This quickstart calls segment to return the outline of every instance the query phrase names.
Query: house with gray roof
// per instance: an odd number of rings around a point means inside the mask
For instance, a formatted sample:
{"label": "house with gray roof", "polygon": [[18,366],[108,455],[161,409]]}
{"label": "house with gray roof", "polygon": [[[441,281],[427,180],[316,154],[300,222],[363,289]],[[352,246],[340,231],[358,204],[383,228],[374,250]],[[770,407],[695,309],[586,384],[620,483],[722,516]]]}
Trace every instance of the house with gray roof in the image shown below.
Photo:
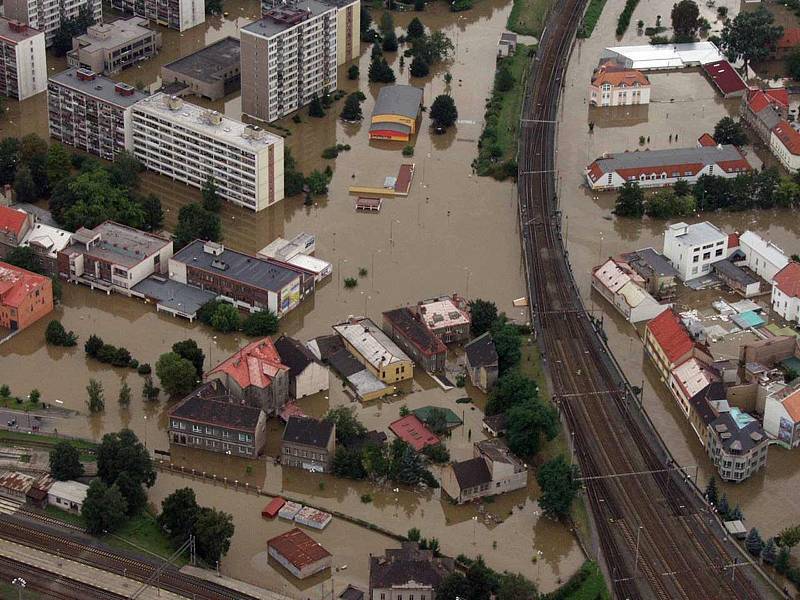
{"label": "house with gray roof", "polygon": [[499,360],[491,334],[487,331],[467,344],[464,348],[465,352],[467,373],[472,384],[486,394],[497,382],[499,370]]}
{"label": "house with gray roof", "polygon": [[373,110],[369,134],[371,140],[380,139],[398,141],[408,141],[417,131],[417,123],[421,108],[423,97],[423,89],[408,85],[393,85],[381,88]]}
{"label": "house with gray roof", "polygon": [[459,504],[512,491],[527,487],[528,473],[526,464],[513,454],[501,438],[490,438],[473,444],[474,457],[468,460],[451,463],[442,472],[442,488],[452,500]]}
{"label": "house with gray roof", "polygon": [[432,551],[420,549],[418,542],[402,542],[400,549],[387,549],[384,556],[370,556],[369,600],[397,600],[414,597],[420,600],[436,600],[436,587],[455,569],[455,563],[452,558],[441,556],[435,557]]}
{"label": "house with gray roof", "polygon": [[288,420],[282,436],[281,459],[281,464],[289,467],[300,468],[313,472],[330,472],[336,446],[335,424],[331,421],[314,419],[309,417],[291,416]]}

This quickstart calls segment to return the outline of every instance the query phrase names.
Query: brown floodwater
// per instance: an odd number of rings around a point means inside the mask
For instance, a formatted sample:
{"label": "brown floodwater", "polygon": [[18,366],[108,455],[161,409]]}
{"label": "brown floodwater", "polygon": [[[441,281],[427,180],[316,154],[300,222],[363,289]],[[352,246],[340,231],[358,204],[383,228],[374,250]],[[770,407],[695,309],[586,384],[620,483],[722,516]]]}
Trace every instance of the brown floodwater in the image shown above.
{"label": "brown floodwater", "polygon": [[[698,465],[700,482],[703,486],[713,472],[702,446],[648,360],[644,359],[636,330],[601,299],[590,293],[590,269],[604,257],[648,246],[661,250],[666,221],[647,219],[641,221],[613,217],[614,193],[593,194],[584,186],[583,168],[602,153],[638,149],[640,136],[650,137],[649,149],[670,148],[669,134],[678,135],[679,142],[671,147],[691,146],[703,132],[710,131],[722,116],[738,114],[738,100],[722,100],[700,72],[692,71],[651,74],[652,104],[634,109],[592,109],[587,106],[587,84],[603,47],[618,43],[613,32],[624,0],[609,0],[591,39],[578,41],[569,69],[559,127],[557,168],[560,176],[561,200],[571,264],[587,306],[602,311],[611,347],[633,385],[644,380],[644,403],[659,432],[681,465]],[[740,502],[748,527],[756,526],[764,537],[774,535],[785,525],[800,522],[800,501],[796,492],[800,487],[800,465],[797,454],[773,446],[769,452],[767,468],[743,483],[722,486],[733,504]],[[789,254],[800,252],[800,219],[791,211],[778,210],[706,215],[688,221],[710,220],[727,231],[754,230],[775,242]],[[667,21],[673,0],[652,0],[639,4],[632,18],[633,25],[623,38],[622,44],[644,43],[635,30],[635,24],[640,18],[652,25],[658,13]],[[754,164],[774,164],[774,160],[761,148],[746,148]],[[728,0],[716,4],[728,6],[732,17],[739,8],[738,1]],[[698,2],[716,30],[721,25],[708,14],[715,11]],[[690,294],[680,302],[690,306],[694,304]],[[594,133],[589,135],[588,121],[596,122]],[[785,13],[781,13],[782,24],[791,25]]]}
{"label": "brown floodwater", "polygon": [[[454,59],[413,84],[423,86],[425,105],[447,89],[442,76],[447,70],[454,76],[449,90],[458,105],[460,123],[445,135],[431,136],[428,117],[424,115],[411,160],[400,155],[401,145],[368,142],[366,124],[342,124],[337,118],[341,100],[321,119],[310,119],[303,110],[301,125],[286,119],[277,124],[291,131],[286,141],[302,170],[333,168],[330,192],[307,208],[299,198],[288,199],[258,214],[226,205],[221,212],[226,245],[253,253],[278,236],[289,237],[304,230],[318,235],[316,255],[334,264],[334,276],[317,288],[315,296],[282,320],[280,329],[303,340],[330,332],[331,324],[351,314],[367,314],[377,320],[384,310],[450,291],[491,299],[512,318],[524,323],[527,314],[511,302],[525,293],[512,183],[472,177],[470,163],[476,155],[485,102],[491,90],[496,44],[510,10],[510,0],[480,0],[470,12],[454,14],[437,2],[424,13],[394,14],[399,33],[416,14],[429,26],[445,31],[457,46]],[[171,458],[176,464],[219,475],[271,491],[308,499],[318,505],[366,519],[400,534],[417,525],[425,536],[439,538],[444,553],[484,556],[491,567],[525,573],[547,592],[574,573],[585,559],[570,530],[539,516],[536,484],[497,499],[480,514],[475,507],[456,507],[441,499],[440,493],[393,489],[279,468],[268,461],[250,461],[179,448]],[[130,370],[116,369],[86,359],[81,346],[70,349],[48,348],[43,341],[45,322],[37,323],[0,347],[0,380],[19,394],[38,387],[45,402],[60,401],[79,415],[58,421],[59,432],[99,439],[104,433],[130,426],[152,449],[167,450],[166,415],[171,403],[164,397],[152,404],[141,400],[142,378]],[[204,327],[160,314],[140,301],[90,291],[86,287],[65,286],[63,303],[53,314],[84,340],[94,332],[110,344],[126,346],[137,360],[152,363],[176,341],[191,337],[202,346],[210,364],[218,362],[247,341],[236,335],[217,334]],[[237,527],[232,549],[222,564],[223,573],[280,591],[285,588],[315,597],[330,580],[295,581],[266,560],[266,538],[286,530],[286,523],[261,521],[260,510],[266,500],[220,485],[196,483],[180,475],[161,473],[150,497],[155,504],[174,489],[192,483],[202,504],[212,504],[233,514]],[[480,408],[456,403],[465,390],[443,391],[423,372],[397,396],[365,407],[352,402],[334,377],[330,392],[300,401],[306,413],[320,417],[330,406],[353,405],[367,427],[385,430],[404,404],[411,408],[433,404],[451,407],[466,421],[446,442],[455,460],[471,457],[472,442],[482,439]],[[121,73],[118,79],[157,88],[160,65],[229,34],[258,15],[257,1],[226,1],[229,15],[181,34],[161,28],[164,46],[157,58]],[[367,584],[367,554],[395,545],[385,537],[336,519],[318,538],[334,555],[334,564],[349,567],[335,575],[337,590],[348,581]],[[410,160],[417,166],[409,197],[385,200],[381,214],[357,214],[347,188],[352,185],[381,185],[385,175],[395,175],[400,164]],[[44,94],[23,103],[8,102],[7,120],[0,123],[2,135],[47,134],[46,99]],[[144,174],[142,188],[159,194],[165,209],[167,230],[174,225],[180,205],[199,199],[199,192],[156,175]],[[380,86],[366,84],[369,49],[359,60],[361,82],[347,81],[344,67],[339,74],[339,87],[349,92],[361,87],[367,97],[361,109],[368,119]],[[94,416],[86,415],[86,386],[90,377],[99,380],[105,388],[106,411]],[[241,102],[235,94],[218,103],[202,102],[239,119]],[[275,455],[280,445],[281,424],[270,421],[267,454]],[[361,266],[370,271],[352,291],[342,288],[339,277],[356,276]],[[133,400],[128,408],[121,408],[116,399],[123,379],[131,386]],[[353,147],[329,162],[320,157],[322,150],[337,143]],[[398,56],[388,56],[401,84],[408,81],[409,60],[401,70]],[[53,72],[64,68],[63,60],[47,58]],[[469,388],[479,407],[483,396]]]}

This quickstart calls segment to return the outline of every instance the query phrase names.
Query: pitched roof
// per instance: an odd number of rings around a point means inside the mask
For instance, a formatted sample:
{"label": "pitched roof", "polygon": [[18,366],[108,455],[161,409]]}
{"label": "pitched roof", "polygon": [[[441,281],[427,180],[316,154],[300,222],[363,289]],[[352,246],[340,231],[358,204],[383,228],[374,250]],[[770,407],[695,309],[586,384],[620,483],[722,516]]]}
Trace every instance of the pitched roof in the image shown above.
{"label": "pitched roof", "polygon": [[491,474],[484,458],[479,456],[468,460],[452,463],[451,467],[461,490],[472,488],[489,483],[492,481]]}
{"label": "pitched roof", "polygon": [[773,134],[777,137],[785,148],[793,155],[800,155],[800,134],[786,121],[780,121],[772,130]]}
{"label": "pitched roof", "polygon": [[24,227],[29,217],[27,213],[21,210],[11,208],[4,206],[0,206],[0,233],[11,233],[20,239],[24,231]]}
{"label": "pitched roof", "polygon": [[780,291],[791,297],[800,298],[800,263],[793,261],[788,264],[776,274],[773,281]]}
{"label": "pitched roof", "polygon": [[293,338],[286,336],[281,336],[274,342],[274,346],[280,357],[282,363],[288,367],[291,376],[295,377],[303,372],[307,366],[317,362],[316,358],[310,350],[301,342]]}
{"label": "pitched roof", "polygon": [[727,60],[721,60],[713,62],[702,64],[703,69],[723,95],[734,93],[747,89],[747,85],[740,75],[731,65]]}
{"label": "pitched roof", "polygon": [[252,342],[212,369],[206,376],[223,373],[235,380],[242,389],[253,386],[260,388],[266,388],[279,373],[289,369],[282,361],[269,337]]}
{"label": "pitched roof", "polygon": [[769,106],[776,105],[780,108],[788,108],[788,92],[785,88],[781,87],[779,88],[769,88],[764,90],[756,88],[751,88],[747,94],[747,103],[751,111],[755,113],[759,113]]}
{"label": "pitched roof", "polygon": [[717,143],[711,135],[707,131],[698,138],[698,142],[701,146],[708,147],[712,147],[717,145]]}
{"label": "pitched roof", "polygon": [[382,369],[389,365],[405,362],[411,362],[410,358],[379,328],[368,317],[360,319],[352,319],[334,326],[333,329],[353,347],[356,352],[376,369]]}
{"label": "pitched roof", "polygon": [[26,297],[32,292],[40,288],[47,286],[50,282],[48,278],[4,262],[0,262],[0,304],[12,307],[17,308]]}
{"label": "pitched roof", "polygon": [[414,86],[406,85],[393,85],[391,86],[384,86],[379,92],[373,111],[373,118],[383,115],[399,115],[415,119],[419,113],[420,108],[423,98],[423,93],[422,89]]}
{"label": "pitched roof", "polygon": [[692,350],[694,343],[685,327],[675,312],[671,308],[666,310],[647,323],[647,329],[659,345],[669,361],[673,363]]}
{"label": "pitched roof", "polygon": [[756,233],[748,230],[740,236],[740,244],[753,249],[767,261],[778,268],[782,268],[790,261],[783,250],[771,241],[766,240]]}
{"label": "pitched roof", "polygon": [[430,550],[421,550],[416,542],[403,542],[401,549],[388,549],[385,556],[370,556],[370,590],[385,589],[402,586],[414,581],[417,585],[435,588],[454,568],[454,562],[452,558],[444,557],[434,557]]}
{"label": "pitched roof", "polygon": [[507,428],[507,417],[505,413],[499,413],[497,414],[484,417],[483,422],[487,427],[498,434],[505,432]]}
{"label": "pitched roof", "polygon": [[719,381],[714,381],[698,392],[690,398],[689,402],[705,424],[708,425],[716,419],[718,414],[714,409],[713,403],[722,401],[726,401],[726,392],[724,384]]}
{"label": "pitched roof", "polygon": [[218,380],[204,384],[176,405],[170,411],[170,416],[231,429],[238,429],[250,431],[256,429],[262,410],[258,408],[245,405],[232,401],[225,387]]}
{"label": "pitched roof", "polygon": [[498,365],[498,357],[491,333],[488,331],[469,342],[464,348],[470,367],[484,366]]}
{"label": "pitched roof", "polygon": [[446,353],[447,349],[443,342],[437,337],[418,319],[414,313],[406,307],[403,307],[384,312],[383,316],[393,327],[395,334],[399,334],[426,356],[435,355],[435,354]]}
{"label": "pitched roof", "polygon": [[795,423],[796,422],[800,421],[800,388],[783,399],[783,406]]}
{"label": "pitched roof", "polygon": [[317,562],[332,555],[320,544],[304,532],[298,528],[294,528],[282,534],[272,538],[267,541],[268,547],[273,549],[283,556],[294,566],[299,569]]}
{"label": "pitched roof", "polygon": [[319,448],[325,448],[330,440],[331,436],[334,431],[334,424],[329,421],[316,419],[308,417],[303,417],[291,416],[288,420],[283,434],[282,441],[287,442],[298,443]]}
{"label": "pitched roof", "polygon": [[650,86],[650,81],[642,72],[635,69],[628,68],[614,60],[609,60],[602,63],[594,72],[592,78],[592,85],[599,86],[606,84],[616,87],[624,86],[628,87],[641,86]]}
{"label": "pitched roof", "polygon": [[420,451],[427,446],[439,443],[439,438],[431,432],[419,418],[414,414],[410,414],[390,424],[389,429],[399,438],[406,442],[416,451]]}

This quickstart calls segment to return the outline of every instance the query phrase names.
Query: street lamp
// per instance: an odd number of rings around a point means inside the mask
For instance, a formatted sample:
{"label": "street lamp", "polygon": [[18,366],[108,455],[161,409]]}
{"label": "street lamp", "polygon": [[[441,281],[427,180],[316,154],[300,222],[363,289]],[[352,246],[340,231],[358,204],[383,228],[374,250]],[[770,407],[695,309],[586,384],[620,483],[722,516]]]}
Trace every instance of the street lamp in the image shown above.
{"label": "street lamp", "polygon": [[341,267],[342,263],[347,263],[348,261],[347,259],[341,258],[340,257],[337,268],[338,274],[337,298],[337,300],[340,296],[341,288]]}
{"label": "street lamp", "polygon": [[396,219],[392,219],[390,222],[390,246],[392,247],[394,246],[393,233],[393,226],[395,223],[400,224],[400,221]]}
{"label": "street lamp", "polygon": [[537,587],[538,587],[540,580],[540,576],[541,562],[543,554],[542,550],[537,550],[536,554],[537,556]]}
{"label": "street lamp", "polygon": [[374,289],[375,266],[375,254],[377,254],[381,253],[381,249],[377,249],[372,252],[371,259],[371,289],[375,290]]}
{"label": "street lamp", "polygon": [[22,599],[23,590],[27,587],[27,581],[20,577],[12,579],[12,585],[18,588],[18,596],[19,600],[23,600]]}
{"label": "street lamp", "polygon": [[148,416],[146,415],[144,415],[145,432],[144,441],[144,445],[146,449],[147,447],[147,424]]}

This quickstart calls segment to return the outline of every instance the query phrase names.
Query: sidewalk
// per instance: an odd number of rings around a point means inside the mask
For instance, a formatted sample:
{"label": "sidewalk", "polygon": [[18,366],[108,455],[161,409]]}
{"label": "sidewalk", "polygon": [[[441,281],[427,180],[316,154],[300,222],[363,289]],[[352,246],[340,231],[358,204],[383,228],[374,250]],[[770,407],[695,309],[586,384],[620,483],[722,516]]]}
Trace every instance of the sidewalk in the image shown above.
{"label": "sidewalk", "polygon": [[[122,596],[129,597],[141,587],[141,582],[114,574],[100,569],[4,540],[0,547],[0,555],[47,571],[68,579],[90,585]],[[162,590],[158,593],[155,588],[149,587],[137,597],[143,600],[182,600],[183,596]]]}
{"label": "sidewalk", "polygon": [[262,600],[296,600],[296,598],[288,596],[251,585],[241,581],[224,576],[218,576],[216,572],[188,565],[180,569],[182,573],[196,577],[217,584],[253,597]]}

